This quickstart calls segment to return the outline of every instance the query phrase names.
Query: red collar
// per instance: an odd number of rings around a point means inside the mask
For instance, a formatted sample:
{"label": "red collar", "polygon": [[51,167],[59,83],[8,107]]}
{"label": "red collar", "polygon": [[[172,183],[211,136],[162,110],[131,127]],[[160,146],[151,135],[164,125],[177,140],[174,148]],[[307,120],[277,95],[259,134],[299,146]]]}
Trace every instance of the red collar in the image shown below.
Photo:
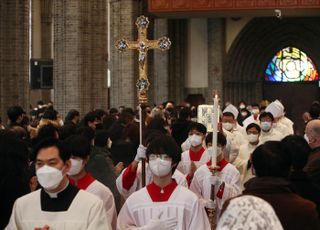
{"label": "red collar", "polygon": [[85,190],[91,183],[95,181],[95,180],[88,171],[85,176],[77,181],[77,183],[70,177],[69,176],[69,180],[71,184],[76,186],[77,188]]}
{"label": "red collar", "polygon": [[146,186],[146,188],[153,202],[161,202],[168,201],[171,195],[177,186],[177,184],[175,180],[173,179],[171,183],[162,189],[153,182],[150,184]]}
{"label": "red collar", "polygon": [[201,158],[205,150],[205,148],[203,147],[197,152],[193,152],[190,148],[189,152],[189,156],[191,161],[200,161]]}
{"label": "red collar", "polygon": [[[222,171],[224,168],[228,163],[229,162],[224,159],[221,160],[221,161],[217,163],[217,166],[221,167],[217,170],[219,171]],[[211,166],[211,160],[207,162],[207,166]]]}

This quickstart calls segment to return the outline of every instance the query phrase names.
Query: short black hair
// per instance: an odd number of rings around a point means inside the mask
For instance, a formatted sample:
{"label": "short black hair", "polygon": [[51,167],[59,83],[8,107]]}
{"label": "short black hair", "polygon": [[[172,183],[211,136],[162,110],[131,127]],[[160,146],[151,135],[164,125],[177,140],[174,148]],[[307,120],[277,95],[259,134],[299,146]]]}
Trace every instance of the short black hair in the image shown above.
{"label": "short black hair", "polygon": [[37,141],[39,142],[40,141],[44,139],[49,137],[56,138],[56,134],[59,134],[59,131],[57,127],[56,127],[52,124],[48,124],[46,125],[45,125],[38,129]]}
{"label": "short black hair", "polygon": [[68,123],[70,124],[66,124],[62,126],[59,130],[59,139],[62,140],[63,140],[72,135],[76,134],[76,129],[77,129],[75,125]]}
{"label": "short black hair", "polygon": [[66,150],[70,156],[75,156],[79,157],[83,159],[87,158],[90,154],[91,146],[90,147],[90,142],[84,136],[78,135],[72,135],[65,140],[66,145]]}
{"label": "short black hair", "polygon": [[173,164],[177,163],[178,164],[180,162],[181,158],[181,148],[177,145],[175,141],[172,137],[165,135],[159,135],[159,136],[152,140],[149,144],[147,148],[146,153],[147,158],[152,154],[166,154],[172,158],[172,162]]}
{"label": "short black hair", "polygon": [[99,120],[101,120],[103,116],[107,114],[105,111],[106,110],[101,109],[97,109],[93,112],[95,112],[96,116]]}
{"label": "short black hair", "polygon": [[229,112],[225,112],[224,111],[223,116],[228,116],[228,117],[232,116],[234,120],[235,118],[235,117],[233,113]]}
{"label": "short black hair", "polygon": [[261,129],[259,125],[255,123],[250,123],[246,128],[246,132],[250,129],[254,127],[255,128],[257,129],[259,133],[261,133]]}
{"label": "short black hair", "polygon": [[186,107],[182,108],[179,112],[179,119],[184,120],[185,120],[189,117],[191,117],[191,112],[190,108]]}
{"label": "short black hair", "polygon": [[162,131],[154,129],[147,129],[145,133],[145,145],[148,146],[148,144],[158,137],[162,135],[164,135],[164,133]]}
{"label": "short black hair", "polygon": [[268,117],[271,118],[272,121],[274,121],[274,115],[273,117],[272,113],[268,112],[264,112],[260,114],[259,119],[261,122],[262,118]]}
{"label": "short black hair", "polygon": [[310,107],[309,109],[309,113],[312,119],[318,119],[320,115],[320,105],[318,103],[313,103]]}
{"label": "short black hair", "polygon": [[256,173],[257,177],[287,177],[288,175],[291,164],[291,155],[285,152],[280,141],[269,141],[257,147],[252,154],[252,163]]}
{"label": "short black hair", "polygon": [[[218,132],[217,137],[217,144],[221,146],[226,146],[227,142],[227,140],[225,136],[226,135],[224,135],[220,132]],[[211,132],[209,132],[205,139],[206,146],[207,145],[209,144],[207,143],[212,143],[212,137],[213,133]]]}
{"label": "short black hair", "polygon": [[66,150],[66,146],[65,142],[51,137],[41,140],[36,146],[34,152],[35,159],[36,159],[38,154],[41,149],[52,147],[56,147],[58,149],[60,158],[65,162],[70,159],[70,155]]}
{"label": "short black hair", "polygon": [[76,130],[76,134],[78,134],[84,136],[86,138],[88,138],[86,139],[90,141],[93,140],[95,137],[95,131],[90,127],[85,126],[87,127],[81,127]]}
{"label": "short black hair", "polygon": [[306,164],[308,160],[309,155],[311,151],[311,149],[309,145],[303,137],[296,135],[289,135],[282,139],[281,142],[285,153],[290,154],[292,159],[292,166],[294,170],[302,170]]}
{"label": "short black hair", "polygon": [[65,118],[66,121],[70,121],[74,119],[76,116],[80,116],[80,115],[79,111],[78,111],[74,109],[73,109],[69,111]]}
{"label": "short black hair", "polygon": [[95,112],[91,112],[87,113],[83,119],[84,121],[84,125],[87,126],[88,126],[88,122],[94,122],[97,118],[97,116]]}
{"label": "short black hair", "polygon": [[189,132],[194,129],[202,133],[204,134],[202,135],[206,135],[207,131],[206,125],[205,127],[203,124],[197,122],[193,122],[189,125],[188,129],[188,133]]}
{"label": "short black hair", "polygon": [[25,113],[21,106],[14,106],[10,107],[7,111],[7,115],[11,122],[17,122],[15,121],[19,118],[18,117]]}
{"label": "short black hair", "polygon": [[95,139],[95,146],[104,147],[106,147],[107,143],[107,141],[110,136],[109,132],[106,130],[98,130],[97,132],[96,130]]}
{"label": "short black hair", "polygon": [[44,112],[42,118],[52,120],[57,120],[57,116],[58,112],[51,107],[48,107]]}

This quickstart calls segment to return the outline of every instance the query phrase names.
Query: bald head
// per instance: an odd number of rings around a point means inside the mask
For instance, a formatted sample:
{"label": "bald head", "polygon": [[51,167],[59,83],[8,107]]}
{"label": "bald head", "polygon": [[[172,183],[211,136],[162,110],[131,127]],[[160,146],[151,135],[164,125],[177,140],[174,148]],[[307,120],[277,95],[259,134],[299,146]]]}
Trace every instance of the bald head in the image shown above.
{"label": "bald head", "polygon": [[311,120],[307,125],[305,130],[305,134],[306,134],[309,140],[309,144],[311,148],[319,147],[320,145],[320,120]]}

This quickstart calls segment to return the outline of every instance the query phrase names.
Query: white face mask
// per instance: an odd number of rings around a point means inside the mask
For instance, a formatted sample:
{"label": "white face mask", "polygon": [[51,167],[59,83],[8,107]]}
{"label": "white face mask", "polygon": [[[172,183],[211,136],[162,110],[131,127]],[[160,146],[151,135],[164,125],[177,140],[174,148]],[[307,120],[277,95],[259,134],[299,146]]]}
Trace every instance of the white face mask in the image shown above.
{"label": "white face mask", "polygon": [[157,158],[154,160],[149,160],[149,166],[152,173],[157,176],[160,177],[166,176],[171,173],[172,167],[172,161],[165,160],[159,159],[161,158]]}
{"label": "white face mask", "polygon": [[202,142],[202,137],[198,135],[194,134],[190,137],[190,142],[191,146],[195,147],[196,146],[200,145]]}
{"label": "white face mask", "polygon": [[228,122],[223,122],[225,123],[222,123],[224,129],[226,129],[228,131],[232,130],[233,126],[233,124]]}
{"label": "white face mask", "polygon": [[266,122],[261,122],[261,129],[264,131],[269,131],[271,128],[271,124],[272,126],[271,122],[267,122],[265,121]]}
{"label": "white face mask", "polygon": [[244,109],[246,106],[244,104],[240,104],[239,108],[242,109]]}
{"label": "white face mask", "polygon": [[258,135],[256,134],[247,134],[247,138],[250,143],[254,143],[258,141]]}
{"label": "white face mask", "polygon": [[64,123],[62,119],[60,119],[59,122],[59,124],[61,127],[64,126]]}
{"label": "white face mask", "polygon": [[310,141],[307,135],[305,134],[304,133],[304,138],[307,142],[309,145]]}
{"label": "white face mask", "polygon": [[68,173],[67,174],[71,176],[78,174],[82,169],[82,165],[83,161],[82,159],[78,160],[79,159],[72,159],[71,157],[70,161],[71,159],[71,167]]}
{"label": "white face mask", "polygon": [[256,114],[255,115],[259,114],[260,110],[259,112],[259,109],[253,109],[251,110],[252,114]]}
{"label": "white face mask", "polygon": [[58,170],[57,168],[45,165],[44,165],[36,171],[36,173],[38,181],[43,188],[49,190],[50,190],[54,189],[58,187],[63,178],[62,171]]}

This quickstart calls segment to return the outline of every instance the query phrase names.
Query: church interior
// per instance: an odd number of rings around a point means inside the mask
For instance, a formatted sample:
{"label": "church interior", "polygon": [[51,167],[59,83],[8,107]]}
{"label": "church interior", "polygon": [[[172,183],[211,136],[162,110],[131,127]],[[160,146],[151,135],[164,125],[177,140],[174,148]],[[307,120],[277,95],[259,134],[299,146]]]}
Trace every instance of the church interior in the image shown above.
{"label": "church interior", "polygon": [[[37,101],[53,101],[59,112],[64,116],[71,107],[83,113],[95,108],[106,109],[123,105],[132,107],[138,104],[135,85],[138,77],[138,54],[134,51],[119,52],[114,45],[121,38],[132,40],[137,39],[136,18],[141,15],[147,16],[150,22],[147,35],[150,40],[165,36],[169,37],[172,43],[171,48],[165,52],[150,50],[148,54],[148,77],[150,84],[148,95],[149,105],[156,105],[172,99],[178,104],[187,100],[195,104],[203,103],[212,104],[212,90],[218,90],[222,101],[237,104],[242,100],[248,103],[258,103],[262,100],[280,99],[287,109],[286,113],[297,123],[302,123],[301,115],[313,101],[319,99],[319,84],[317,72],[320,60],[318,43],[319,35],[319,2],[298,0],[286,1],[279,0],[269,1],[221,1],[217,0],[197,1],[172,1],[168,0],[158,1],[107,1],[101,0],[84,2],[78,1],[27,0],[23,1],[1,1],[1,114],[4,119],[8,106],[15,104],[20,105],[28,111],[35,106]],[[294,55],[292,48],[297,49],[297,56],[309,59],[315,75],[303,78],[307,67],[303,70],[294,68],[294,62],[283,62],[292,72],[292,76],[273,78],[272,65],[288,57],[276,56],[286,48],[291,51],[286,55]],[[301,131],[301,124],[297,129]]]}

